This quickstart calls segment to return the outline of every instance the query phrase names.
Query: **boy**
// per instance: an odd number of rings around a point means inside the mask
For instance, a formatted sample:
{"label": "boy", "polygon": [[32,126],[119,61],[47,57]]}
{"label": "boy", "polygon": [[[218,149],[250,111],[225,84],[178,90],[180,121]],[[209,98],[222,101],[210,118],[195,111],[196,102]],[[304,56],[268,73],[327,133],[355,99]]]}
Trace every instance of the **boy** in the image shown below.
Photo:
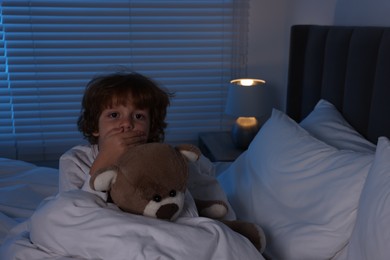
{"label": "boy", "polygon": [[[162,142],[164,138],[164,130],[167,125],[165,118],[172,94],[164,90],[147,77],[137,73],[115,73],[92,79],[87,85],[82,102],[82,108],[78,123],[78,128],[90,143],[86,145],[79,145],[71,149],[61,156],[59,164],[59,192],[75,189],[82,189],[96,194],[106,201],[108,200],[108,193],[93,191],[89,186],[90,176],[97,170],[114,164],[127,148],[149,142]],[[226,197],[214,176],[214,166],[202,155],[198,163],[190,165],[190,178],[188,186],[192,192],[203,199],[223,199],[228,204]],[[195,204],[190,192],[186,192],[185,208],[182,214],[188,216],[198,216]],[[236,217],[229,204],[230,211],[227,217],[232,220]]]}
{"label": "boy", "polygon": [[75,189],[81,189],[86,179],[97,170],[115,163],[124,151],[130,147],[148,142],[161,142],[164,138],[165,119],[167,108],[170,103],[171,94],[158,87],[153,81],[138,73],[115,73],[94,78],[87,85],[82,102],[82,109],[77,123],[79,130],[90,143],[86,145],[79,145],[66,152],[60,159],[59,168],[60,173],[59,180],[59,192]]}

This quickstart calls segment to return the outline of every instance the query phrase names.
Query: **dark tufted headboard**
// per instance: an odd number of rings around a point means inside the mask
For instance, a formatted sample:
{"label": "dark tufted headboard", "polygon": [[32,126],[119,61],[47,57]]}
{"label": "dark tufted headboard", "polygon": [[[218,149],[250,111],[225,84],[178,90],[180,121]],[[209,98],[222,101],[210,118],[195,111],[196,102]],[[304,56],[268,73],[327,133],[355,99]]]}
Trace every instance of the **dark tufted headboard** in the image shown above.
{"label": "dark tufted headboard", "polygon": [[372,142],[376,143],[378,137],[384,135],[390,138],[390,28],[380,27],[359,27],[304,25],[296,25],[291,28],[287,102],[286,113],[298,122],[304,118],[313,108],[319,99],[323,98],[333,103],[353,127]]}

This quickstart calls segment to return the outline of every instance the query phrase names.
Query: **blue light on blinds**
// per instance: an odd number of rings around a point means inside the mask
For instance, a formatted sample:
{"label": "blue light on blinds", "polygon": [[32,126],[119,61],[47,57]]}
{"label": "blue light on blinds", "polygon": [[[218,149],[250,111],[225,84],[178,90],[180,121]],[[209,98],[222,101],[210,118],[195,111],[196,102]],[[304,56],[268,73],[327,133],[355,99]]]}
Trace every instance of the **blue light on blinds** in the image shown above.
{"label": "blue light on blinds", "polygon": [[168,113],[168,127],[166,133],[166,141],[172,143],[196,142],[198,133],[202,131],[227,130],[229,121],[223,114],[229,80],[245,73],[248,0],[195,0],[160,1],[144,0],[133,1],[73,0],[3,0],[1,4],[0,75],[0,156],[34,162],[56,161],[61,154],[73,146],[84,142],[77,128],[76,123],[80,107],[80,103],[85,85],[93,76],[126,68],[145,74],[176,94]]}

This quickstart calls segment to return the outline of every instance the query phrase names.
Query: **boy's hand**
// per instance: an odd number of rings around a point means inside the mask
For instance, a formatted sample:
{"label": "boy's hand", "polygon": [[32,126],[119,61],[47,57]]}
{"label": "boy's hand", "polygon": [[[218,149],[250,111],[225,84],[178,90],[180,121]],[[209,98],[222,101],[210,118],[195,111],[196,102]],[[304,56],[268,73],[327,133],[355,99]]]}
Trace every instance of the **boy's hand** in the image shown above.
{"label": "boy's hand", "polygon": [[99,136],[99,152],[108,150],[116,154],[121,154],[130,147],[146,143],[147,139],[146,134],[140,131],[123,131],[123,129],[114,129],[106,134],[105,136]]}
{"label": "boy's hand", "polygon": [[125,132],[120,129],[116,129],[109,132],[104,136],[99,136],[99,153],[93,164],[91,168],[90,173],[91,174],[100,168],[106,167],[115,163],[116,163],[120,156],[129,148],[138,145],[143,144],[147,142],[147,137],[145,133],[140,131],[129,131]]}

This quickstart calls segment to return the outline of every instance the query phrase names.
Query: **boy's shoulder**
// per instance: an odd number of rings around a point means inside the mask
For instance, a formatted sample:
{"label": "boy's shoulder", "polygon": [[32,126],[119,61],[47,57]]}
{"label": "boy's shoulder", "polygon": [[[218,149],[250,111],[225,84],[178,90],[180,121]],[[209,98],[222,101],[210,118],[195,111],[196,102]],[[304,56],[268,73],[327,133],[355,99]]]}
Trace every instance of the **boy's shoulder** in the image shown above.
{"label": "boy's shoulder", "polygon": [[67,159],[78,158],[88,158],[93,160],[97,156],[98,152],[98,147],[97,145],[85,144],[81,144],[83,145],[78,145],[73,147],[67,151],[61,156],[61,160]]}

